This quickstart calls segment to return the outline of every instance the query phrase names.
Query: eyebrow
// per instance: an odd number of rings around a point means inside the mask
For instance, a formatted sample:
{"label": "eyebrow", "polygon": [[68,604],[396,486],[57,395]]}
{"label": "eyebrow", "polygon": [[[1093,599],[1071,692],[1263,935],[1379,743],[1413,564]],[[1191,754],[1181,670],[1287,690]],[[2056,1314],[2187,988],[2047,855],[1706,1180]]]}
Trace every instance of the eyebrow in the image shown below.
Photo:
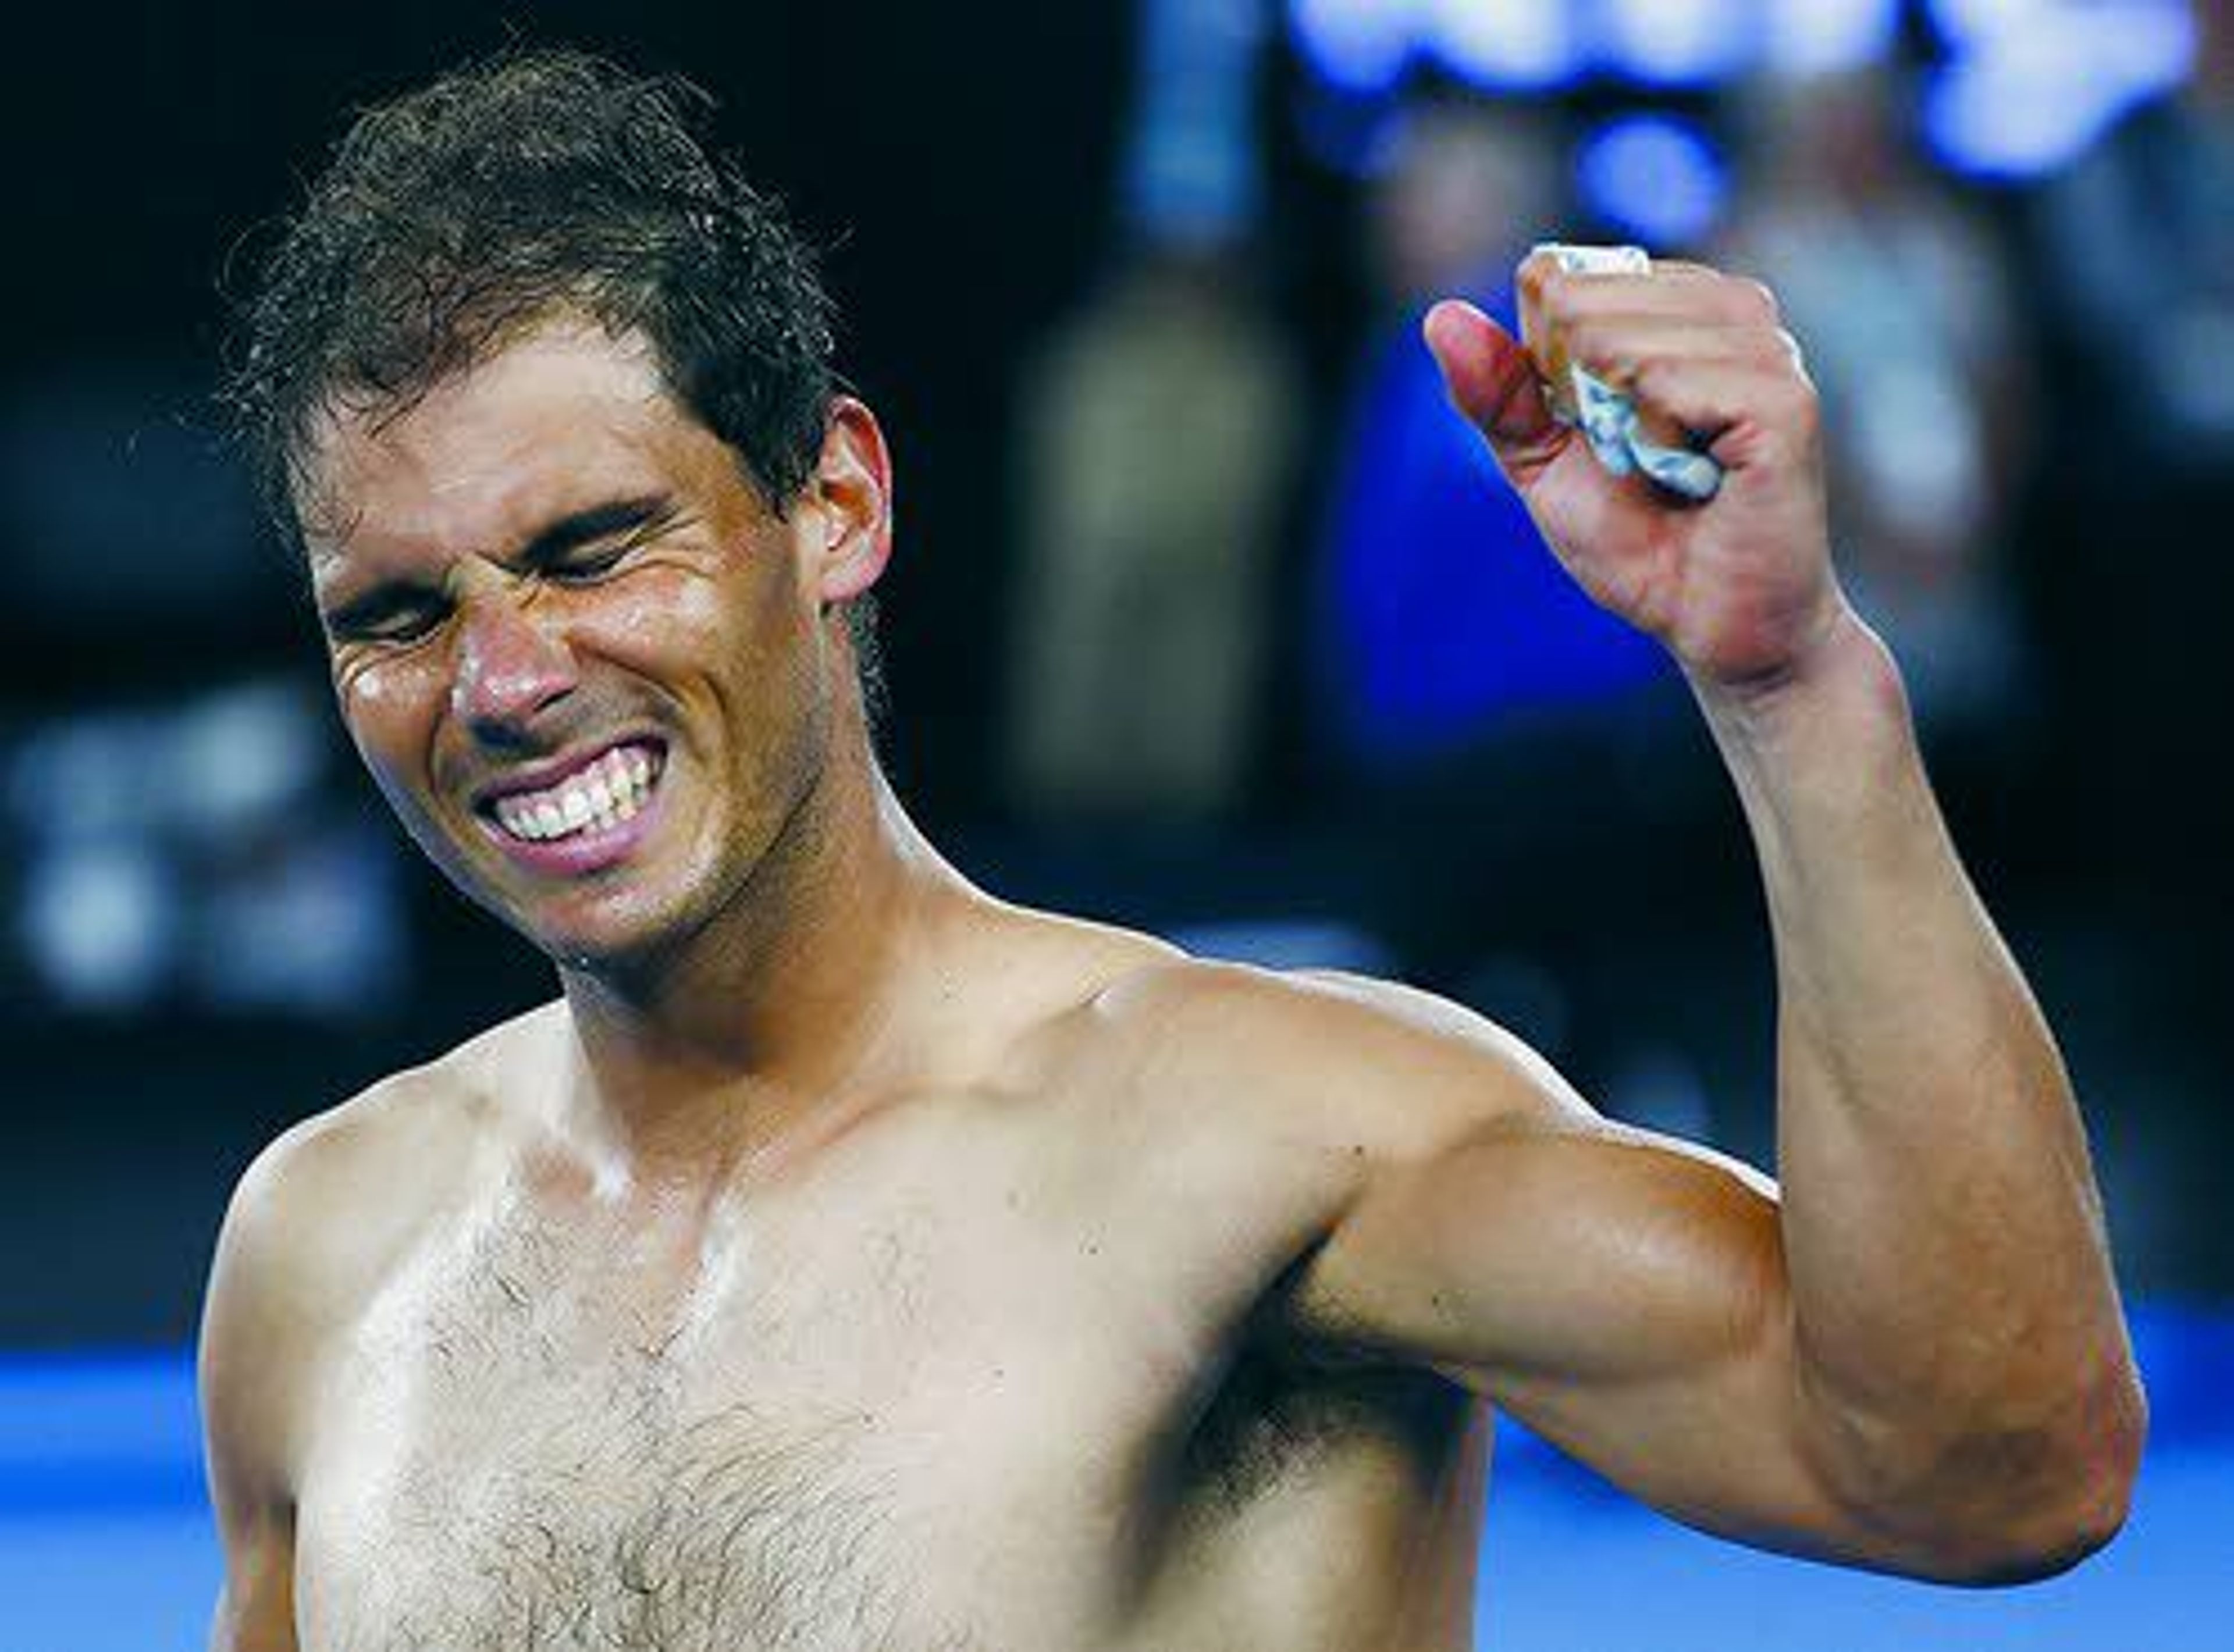
{"label": "eyebrow", "polygon": [[649,526],[675,514],[673,497],[664,493],[653,493],[604,502],[567,513],[545,525],[527,540],[513,559],[519,565],[533,567],[545,565],[578,547]]}
{"label": "eyebrow", "polygon": [[[657,492],[598,503],[559,516],[539,529],[507,560],[515,566],[533,570],[548,567],[582,546],[658,524],[675,515],[677,508],[670,493]],[[329,630],[342,635],[373,627],[427,599],[435,589],[426,581],[405,578],[382,581],[329,611],[324,619]]]}

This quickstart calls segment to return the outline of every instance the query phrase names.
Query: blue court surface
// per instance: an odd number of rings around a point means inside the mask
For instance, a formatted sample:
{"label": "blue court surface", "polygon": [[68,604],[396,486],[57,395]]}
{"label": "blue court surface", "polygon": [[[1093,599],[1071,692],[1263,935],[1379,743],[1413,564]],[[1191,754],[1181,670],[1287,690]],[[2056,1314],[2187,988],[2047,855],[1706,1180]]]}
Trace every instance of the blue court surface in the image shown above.
{"label": "blue court surface", "polygon": [[[1514,1427],[1502,1428],[1481,1589],[1480,1644],[1504,1652],[2226,1652],[2234,1648],[2234,1313],[2157,1303],[2135,1313],[2135,1332],[2155,1414],[2150,1451],[2131,1524],[2113,1547],[2066,1577],[2017,1590],[1973,1592],[1866,1577],[1745,1551],[1691,1533],[1646,1511]],[[154,1652],[203,1647],[219,1563],[204,1500],[189,1364],[183,1354],[121,1356],[21,1355],[0,1358],[0,1652]]]}

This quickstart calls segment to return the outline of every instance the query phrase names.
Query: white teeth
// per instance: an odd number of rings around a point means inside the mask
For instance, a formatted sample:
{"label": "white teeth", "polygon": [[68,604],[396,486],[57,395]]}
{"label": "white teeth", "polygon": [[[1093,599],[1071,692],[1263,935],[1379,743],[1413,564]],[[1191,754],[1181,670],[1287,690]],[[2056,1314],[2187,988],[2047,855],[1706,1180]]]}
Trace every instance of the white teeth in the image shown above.
{"label": "white teeth", "polygon": [[542,842],[572,834],[590,826],[606,830],[634,816],[641,809],[653,778],[653,761],[641,748],[613,749],[555,787],[538,793],[517,793],[500,799],[493,806],[496,818],[506,833],[523,839]]}

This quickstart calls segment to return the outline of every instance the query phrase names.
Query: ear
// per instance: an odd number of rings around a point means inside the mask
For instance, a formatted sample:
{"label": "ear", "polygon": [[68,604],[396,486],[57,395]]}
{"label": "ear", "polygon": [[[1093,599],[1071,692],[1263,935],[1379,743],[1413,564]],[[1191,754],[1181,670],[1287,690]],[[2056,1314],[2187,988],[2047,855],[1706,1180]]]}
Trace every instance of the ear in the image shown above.
{"label": "ear", "polygon": [[807,495],[818,507],[817,541],[808,548],[813,561],[813,586],[825,606],[846,602],[868,590],[882,574],[892,552],[892,480],[889,454],[879,422],[866,405],[856,398],[842,395],[833,401],[815,472],[807,485]]}

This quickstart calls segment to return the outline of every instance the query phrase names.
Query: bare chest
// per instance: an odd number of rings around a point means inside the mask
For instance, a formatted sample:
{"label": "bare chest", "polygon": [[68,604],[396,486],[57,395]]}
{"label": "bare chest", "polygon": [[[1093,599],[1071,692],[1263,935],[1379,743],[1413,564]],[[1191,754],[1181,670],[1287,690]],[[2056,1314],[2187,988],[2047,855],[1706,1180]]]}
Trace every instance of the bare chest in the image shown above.
{"label": "bare chest", "polygon": [[483,1413],[474,1430],[445,1419],[356,1446],[356,1472],[306,1518],[297,1560],[306,1644],[352,1649],[577,1647],[666,1649],[963,1648],[980,1644],[963,1610],[942,1617],[931,1525],[900,1462],[867,1412],[741,1401],[688,1409],[663,1392],[596,1395],[584,1388],[562,1405],[559,1389]]}
{"label": "bare chest", "polygon": [[555,1243],[528,1223],[497,1219],[434,1248],[374,1303],[332,1373],[327,1427],[303,1497],[297,1541],[297,1600],[306,1647],[348,1649],[568,1647],[930,1652],[1094,1642],[1090,1625],[1120,1582],[1125,1523],[1186,1395],[1188,1359],[1140,1335],[1123,1290],[1098,1285],[1091,1237],[1030,1220],[963,1223],[904,1201],[866,1220],[809,1223],[747,1236],[682,1289],[644,1277],[624,1244]]}

